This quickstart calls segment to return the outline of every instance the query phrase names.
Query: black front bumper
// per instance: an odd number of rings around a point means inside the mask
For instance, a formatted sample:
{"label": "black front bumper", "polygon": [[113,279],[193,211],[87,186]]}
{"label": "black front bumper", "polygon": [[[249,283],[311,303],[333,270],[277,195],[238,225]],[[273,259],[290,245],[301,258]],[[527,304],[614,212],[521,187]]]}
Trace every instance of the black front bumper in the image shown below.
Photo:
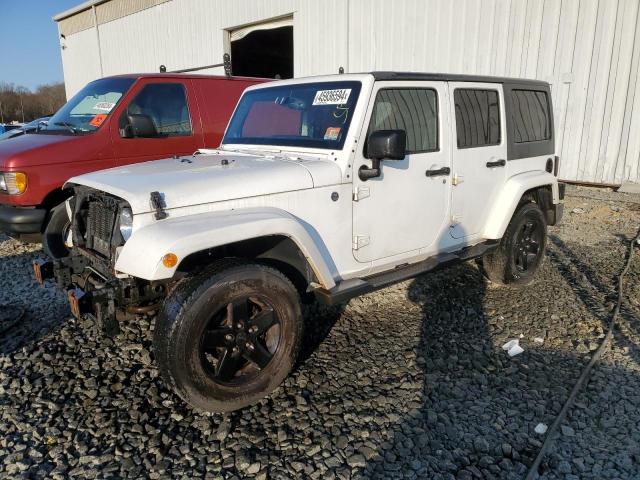
{"label": "black front bumper", "polygon": [[155,311],[166,294],[166,282],[150,282],[133,278],[119,278],[97,272],[95,260],[92,256],[76,255],[72,256],[51,262],[39,260],[34,261],[32,266],[36,281],[41,284],[48,279],[54,279],[58,288],[67,292],[72,314],[78,318],[84,315],[89,315],[95,318],[108,335],[114,335],[120,332],[116,314],[118,311],[132,313],[149,313]]}
{"label": "black front bumper", "polygon": [[9,205],[0,205],[0,231],[12,235],[35,234],[41,233],[44,221],[47,214],[47,210],[39,208],[22,208]]}

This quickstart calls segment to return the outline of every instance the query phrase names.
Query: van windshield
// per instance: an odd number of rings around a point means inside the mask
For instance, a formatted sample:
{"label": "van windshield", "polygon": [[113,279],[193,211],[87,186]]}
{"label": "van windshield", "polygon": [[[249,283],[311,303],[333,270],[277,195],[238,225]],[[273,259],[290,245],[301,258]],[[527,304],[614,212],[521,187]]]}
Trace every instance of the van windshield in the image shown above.
{"label": "van windshield", "polygon": [[331,149],[341,149],[345,141],[362,84],[355,81],[309,83],[263,88],[247,92],[242,97],[231,120],[222,142],[228,144],[252,144]]}
{"label": "van windshield", "polygon": [[97,130],[105,121],[110,113],[134,82],[136,78],[110,78],[93,81],[81,90],[49,119],[46,129],[41,130],[42,133],[50,133],[69,132],[70,134],[87,133]]}

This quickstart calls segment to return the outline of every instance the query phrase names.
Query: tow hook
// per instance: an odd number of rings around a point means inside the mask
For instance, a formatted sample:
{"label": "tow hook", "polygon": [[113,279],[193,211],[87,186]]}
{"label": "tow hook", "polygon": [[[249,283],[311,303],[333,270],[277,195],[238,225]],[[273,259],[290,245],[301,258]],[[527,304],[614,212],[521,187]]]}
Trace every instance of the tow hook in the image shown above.
{"label": "tow hook", "polygon": [[54,278],[53,263],[49,262],[39,259],[32,261],[32,266],[36,282],[39,284],[43,284],[45,279],[50,279]]}

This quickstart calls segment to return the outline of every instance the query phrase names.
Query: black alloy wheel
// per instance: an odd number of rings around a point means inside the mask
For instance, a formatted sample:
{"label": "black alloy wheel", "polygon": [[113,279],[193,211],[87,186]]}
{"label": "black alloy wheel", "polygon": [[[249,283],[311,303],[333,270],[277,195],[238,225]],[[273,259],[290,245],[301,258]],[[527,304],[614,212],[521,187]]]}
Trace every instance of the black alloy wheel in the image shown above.
{"label": "black alloy wheel", "polygon": [[235,299],[213,315],[211,320],[203,332],[200,341],[200,350],[203,367],[215,382],[229,384],[245,382],[268,366],[280,344],[280,325],[278,314],[265,298],[243,296]]}
{"label": "black alloy wheel", "polygon": [[544,259],[547,237],[547,226],[545,216],[538,204],[532,201],[525,201],[518,208],[514,214],[500,242],[499,246],[484,256],[481,261],[484,272],[487,278],[494,283],[500,284],[525,285],[532,282]]}
{"label": "black alloy wheel", "polygon": [[303,324],[298,291],[283,273],[271,267],[234,259],[221,259],[201,273],[181,280],[167,297],[157,318],[154,336],[154,350],[161,374],[166,384],[191,406],[203,411],[232,411],[251,404],[268,395],[280,385],[294,366],[301,345]]}
{"label": "black alloy wheel", "polygon": [[527,220],[519,230],[513,245],[513,256],[515,265],[517,270],[522,273],[527,272],[532,267],[537,267],[537,259],[541,252],[541,246],[543,243],[543,237],[545,234],[540,227],[539,223],[532,220]]}

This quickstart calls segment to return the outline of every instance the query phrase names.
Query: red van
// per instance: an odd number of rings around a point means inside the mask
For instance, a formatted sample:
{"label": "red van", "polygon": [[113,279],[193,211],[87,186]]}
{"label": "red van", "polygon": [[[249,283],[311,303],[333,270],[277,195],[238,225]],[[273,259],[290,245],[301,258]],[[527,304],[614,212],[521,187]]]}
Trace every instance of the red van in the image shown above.
{"label": "red van", "polygon": [[156,74],[136,74],[107,77],[91,82],[50,118],[46,127],[36,132],[0,142],[0,231],[16,238],[32,241],[42,239],[45,250],[55,258],[67,255],[64,239],[68,221],[64,203],[70,194],[61,188],[70,177],[88,172],[175,155],[189,155],[201,148],[214,148],[218,146],[237,101],[246,87],[268,80],[236,77],[172,74]]}

